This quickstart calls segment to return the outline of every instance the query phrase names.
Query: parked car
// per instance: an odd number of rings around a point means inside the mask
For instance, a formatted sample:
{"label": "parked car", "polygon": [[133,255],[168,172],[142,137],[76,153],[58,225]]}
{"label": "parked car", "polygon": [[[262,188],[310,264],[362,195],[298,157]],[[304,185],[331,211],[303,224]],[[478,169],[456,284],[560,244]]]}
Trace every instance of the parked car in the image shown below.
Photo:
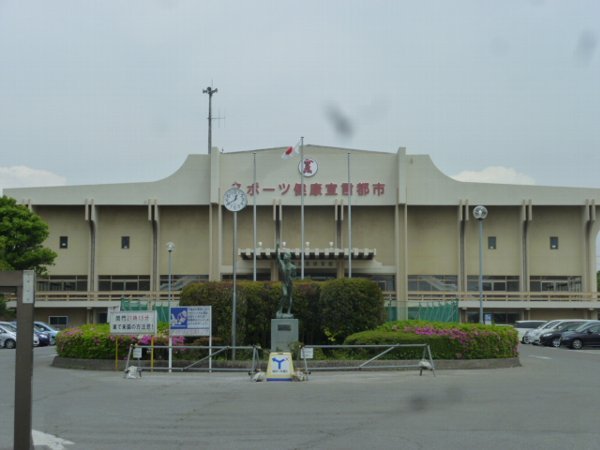
{"label": "parked car", "polygon": [[561,337],[561,345],[563,345],[573,349],[578,350],[585,346],[596,347],[600,346],[600,322],[595,321],[581,325],[581,326],[575,330],[564,332]]}
{"label": "parked car", "polygon": [[[15,338],[17,334],[17,329],[16,325],[12,322],[0,322],[0,326],[7,330],[8,331],[10,331],[15,334]],[[33,334],[33,338],[32,342],[34,347],[38,347],[40,345],[40,341],[39,338],[35,332]]]}
{"label": "parked car", "polygon": [[38,321],[34,321],[34,326],[39,329],[39,330],[48,334],[50,338],[50,345],[55,345],[56,343],[56,337],[59,332],[60,331],[54,328],[50,325],[44,322]]}
{"label": "parked car", "polygon": [[553,332],[558,330],[563,324],[576,320],[577,319],[564,319],[558,320],[552,326],[545,328],[541,331],[534,334],[530,337],[530,343],[536,345],[541,345],[540,340],[541,335],[549,332]]}
{"label": "parked car", "polygon": [[546,323],[532,330],[526,332],[523,338],[523,343],[532,343],[537,340],[539,335],[544,332],[552,328],[561,322],[561,320],[553,320]]}
{"label": "parked car", "polygon": [[7,348],[11,349],[16,347],[16,334],[8,330],[1,326],[0,327],[0,348]]}
{"label": "parked car", "polygon": [[517,330],[519,341],[525,343],[529,343],[524,341],[524,337],[527,331],[538,328],[539,326],[543,325],[548,322],[545,320],[521,320],[515,322],[513,326]]}
{"label": "parked car", "polygon": [[587,323],[592,322],[588,320],[574,320],[570,321],[566,321],[560,324],[552,329],[542,333],[539,337],[539,341],[540,345],[548,346],[552,346],[556,348],[560,347],[561,343],[561,338],[563,333],[568,331],[572,331]]}

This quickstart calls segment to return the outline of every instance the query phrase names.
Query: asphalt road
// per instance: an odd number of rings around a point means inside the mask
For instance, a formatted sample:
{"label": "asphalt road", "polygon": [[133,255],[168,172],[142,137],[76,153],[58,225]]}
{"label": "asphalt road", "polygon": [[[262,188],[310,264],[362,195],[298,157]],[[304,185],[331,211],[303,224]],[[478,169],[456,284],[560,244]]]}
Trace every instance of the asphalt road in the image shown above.
{"label": "asphalt road", "polygon": [[[36,431],[36,448],[97,449],[366,449],[511,449],[546,450],[572,448],[579,450],[600,448],[599,402],[600,398],[600,350],[573,350],[521,346],[522,367],[506,369],[438,371],[436,378],[429,372],[420,377],[416,371],[316,373],[305,383],[252,383],[246,374],[199,373],[187,374],[145,373],[141,379],[124,379],[121,373],[59,369],[50,366],[54,351],[52,347],[35,349],[33,427]],[[14,395],[14,350],[0,349],[0,448],[12,448]]]}

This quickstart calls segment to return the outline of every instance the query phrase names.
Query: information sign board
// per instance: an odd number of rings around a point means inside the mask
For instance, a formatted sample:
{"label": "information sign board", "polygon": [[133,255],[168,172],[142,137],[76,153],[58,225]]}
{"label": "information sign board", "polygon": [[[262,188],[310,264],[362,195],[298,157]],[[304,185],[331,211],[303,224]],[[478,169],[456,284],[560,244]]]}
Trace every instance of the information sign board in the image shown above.
{"label": "information sign board", "polygon": [[110,326],[110,333],[114,335],[137,335],[141,334],[148,335],[156,335],[157,329],[157,316],[156,311],[109,311],[108,319]]}
{"label": "information sign board", "polygon": [[184,307],[180,306],[170,308],[170,328],[172,336],[211,336],[211,306],[194,306]]}

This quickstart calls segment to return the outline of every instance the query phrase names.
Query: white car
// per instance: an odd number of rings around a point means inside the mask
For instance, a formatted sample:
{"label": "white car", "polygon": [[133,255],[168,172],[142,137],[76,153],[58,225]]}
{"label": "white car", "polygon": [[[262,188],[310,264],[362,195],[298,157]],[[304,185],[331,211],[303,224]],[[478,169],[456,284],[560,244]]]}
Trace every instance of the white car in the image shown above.
{"label": "white car", "polygon": [[524,337],[527,332],[547,323],[547,320],[521,320],[515,322],[513,326],[516,330],[518,334],[519,341],[525,343],[529,343],[524,341]]}
{"label": "white car", "polygon": [[539,345],[540,341],[540,336],[544,333],[554,330],[556,327],[564,322],[572,321],[574,319],[562,319],[560,320],[554,320],[547,323],[537,328],[526,333],[524,337],[524,342],[527,338],[528,343],[536,345]]}

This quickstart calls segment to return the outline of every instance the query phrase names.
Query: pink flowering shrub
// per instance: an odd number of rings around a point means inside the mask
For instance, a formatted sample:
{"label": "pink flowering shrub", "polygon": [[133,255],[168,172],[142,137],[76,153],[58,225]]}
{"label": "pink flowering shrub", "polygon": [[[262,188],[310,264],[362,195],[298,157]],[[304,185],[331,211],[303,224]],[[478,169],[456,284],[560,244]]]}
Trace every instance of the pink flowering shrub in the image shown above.
{"label": "pink flowering shrub", "polygon": [[[62,331],[57,335],[56,348],[57,354],[62,357],[85,359],[114,359],[117,346],[119,359],[126,359],[131,344],[150,345],[151,340],[151,336],[120,336],[110,335],[109,324],[90,324],[67,329]],[[159,333],[154,339],[154,346],[168,345],[168,338],[166,332],[167,328],[166,324],[163,326],[159,325]],[[173,339],[173,344],[178,346],[184,344],[184,337],[176,336]]]}
{"label": "pink flowering shrub", "polygon": [[[399,321],[387,323],[373,330],[353,334],[346,339],[345,344],[429,344],[434,359],[472,359],[509,358],[518,356],[518,340],[516,332],[513,327],[507,327],[473,324],[463,324],[417,321]],[[422,355],[422,348],[406,348],[395,350],[389,354],[391,358],[419,359]]]}

